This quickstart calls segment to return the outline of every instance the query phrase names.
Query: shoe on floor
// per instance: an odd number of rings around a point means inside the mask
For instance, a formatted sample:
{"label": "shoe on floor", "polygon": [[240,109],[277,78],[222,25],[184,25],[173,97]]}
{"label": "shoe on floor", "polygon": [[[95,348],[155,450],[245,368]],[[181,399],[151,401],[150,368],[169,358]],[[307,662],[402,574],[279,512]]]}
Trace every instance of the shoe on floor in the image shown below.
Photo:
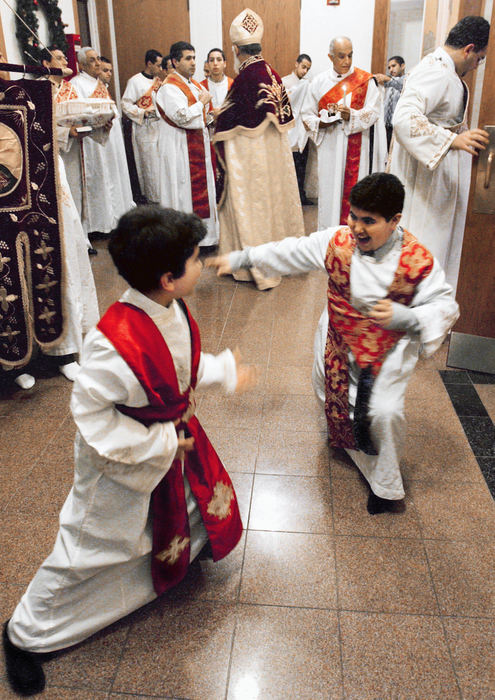
{"label": "shoe on floor", "polygon": [[399,513],[405,511],[405,503],[403,499],[397,500],[384,499],[371,492],[370,493],[368,498],[367,507],[368,513],[372,515],[388,512]]}
{"label": "shoe on floor", "polygon": [[88,248],[88,253],[90,256],[95,255],[99,254],[98,253],[97,249],[91,246],[91,247]]}
{"label": "shoe on floor", "polygon": [[45,678],[40,659],[40,655],[31,652],[25,651],[15,646],[9,639],[7,629],[8,621],[4,623],[2,637],[7,675],[9,683],[14,692],[22,696],[30,696],[43,692],[45,685]]}

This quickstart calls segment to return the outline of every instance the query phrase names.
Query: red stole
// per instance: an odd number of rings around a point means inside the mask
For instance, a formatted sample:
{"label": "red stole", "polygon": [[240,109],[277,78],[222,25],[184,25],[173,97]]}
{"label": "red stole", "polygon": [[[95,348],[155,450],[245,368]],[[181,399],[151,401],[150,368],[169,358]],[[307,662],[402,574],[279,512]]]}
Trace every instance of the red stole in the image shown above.
{"label": "red stole", "polygon": [[[227,94],[228,94],[232,85],[234,81],[231,77],[227,76],[226,75],[228,83]],[[200,81],[200,85],[203,86],[208,92],[208,78],[203,79],[205,80]],[[214,108],[211,100],[209,103],[208,111],[211,112],[215,109]]]}
{"label": "red stole", "polygon": [[152,94],[158,90],[161,86],[162,82],[159,78],[155,78],[146,93],[145,93],[137,100],[135,104],[141,109],[146,110],[150,108],[153,104],[152,99]]}
{"label": "red stole", "polygon": [[[132,305],[116,302],[108,310],[98,324],[98,328],[110,341],[134,373],[147,395],[150,404],[139,409],[118,405],[118,410],[147,426],[155,422],[174,421],[184,416],[196,383],[201,350],[198,326],[184,304],[191,334],[191,385],[183,395],[180,391],[171,354],[157,326],[144,311]],[[186,424],[178,423],[177,430],[184,429],[187,435],[195,438],[195,449],[185,454],[184,471],[199,507],[203,522],[207,531],[215,561],[224,557],[237,545],[242,533],[242,524],[232,482],[196,417],[192,416]],[[153,537],[151,571],[155,590],[159,594],[176,584],[185,576],[189,564],[190,536],[181,461],[176,459],[151,496],[151,507],[153,522]]]}
{"label": "red stole", "polygon": [[[345,227],[338,230],[330,241],[326,256],[325,264],[328,274],[328,302],[329,322],[325,356],[326,412],[330,444],[335,447],[355,448],[355,444],[349,412],[348,394],[349,390],[348,363],[348,351],[351,350],[360,368],[370,367],[375,377],[380,370],[386,354],[404,334],[404,332],[384,329],[350,305],[350,274],[351,260],[356,244],[349,228]],[[430,274],[433,264],[433,256],[411,233],[404,231],[401,257],[386,298],[405,305],[411,304],[417,285]]]}
{"label": "red stole", "polygon": [[[343,87],[346,86],[346,94],[352,93],[350,108],[357,110],[363,109],[366,97],[368,82],[373,76],[365,71],[355,67],[353,73],[332,87],[319,101],[318,110],[327,109],[329,104],[337,104],[343,97]],[[362,132],[349,135],[347,149],[340,221],[341,224],[346,224],[349,213],[349,195],[352,188],[357,182],[360,163]]]}
{"label": "red stole", "polygon": [[60,103],[75,99],[79,99],[77,93],[73,85],[68,81],[63,79],[57,89],[55,99],[56,103]]}
{"label": "red stole", "polygon": [[[193,211],[201,218],[205,219],[210,218],[210,211],[206,167],[203,129],[184,129],[170,120],[160,106],[156,104],[161,117],[170,125],[178,129],[182,129],[186,132],[189,162]],[[173,73],[167,76],[163,84],[171,84],[179,88],[187,98],[189,107],[196,103],[197,99],[184,81],[176,74]],[[192,79],[191,82],[200,89],[203,89],[201,85]],[[205,108],[203,112],[205,120],[206,113]]]}
{"label": "red stole", "polygon": [[97,98],[112,99],[110,94],[107,88],[101,80],[97,78],[97,84],[93,92],[90,96],[90,98]]}

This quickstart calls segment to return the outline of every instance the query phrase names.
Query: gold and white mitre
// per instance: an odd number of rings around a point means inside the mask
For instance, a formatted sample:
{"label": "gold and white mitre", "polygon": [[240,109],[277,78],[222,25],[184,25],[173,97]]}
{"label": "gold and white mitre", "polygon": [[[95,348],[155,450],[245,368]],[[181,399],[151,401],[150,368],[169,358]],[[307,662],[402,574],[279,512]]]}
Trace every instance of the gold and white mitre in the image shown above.
{"label": "gold and white mitre", "polygon": [[245,8],[233,21],[230,28],[230,38],[232,43],[238,46],[260,43],[263,35],[264,27],[261,17],[251,9]]}

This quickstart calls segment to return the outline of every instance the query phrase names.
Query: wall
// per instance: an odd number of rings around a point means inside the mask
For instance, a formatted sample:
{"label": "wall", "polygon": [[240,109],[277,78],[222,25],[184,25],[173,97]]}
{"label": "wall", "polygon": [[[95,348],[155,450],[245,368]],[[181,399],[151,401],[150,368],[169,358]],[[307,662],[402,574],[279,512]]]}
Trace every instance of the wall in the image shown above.
{"label": "wall", "polygon": [[203,65],[208,53],[211,48],[217,47],[222,48],[222,0],[189,0],[190,26],[190,42],[195,47],[196,53],[197,68],[195,76],[197,80],[203,80]]}
{"label": "wall", "polygon": [[350,37],[353,43],[354,51],[354,64],[365,70],[370,70],[371,66],[374,13],[375,0],[342,0],[339,6],[327,6],[325,0],[301,0],[301,29],[300,48],[301,52],[307,53],[311,56],[313,63],[310,75],[314,75],[329,68],[328,49],[331,38],[342,34]]}
{"label": "wall", "polygon": [[[6,52],[6,57],[9,62],[18,63],[24,63],[25,61],[21,54],[15,34],[16,30],[15,21],[15,16],[8,6],[0,1],[0,19],[2,26]],[[75,33],[75,24],[73,6],[72,0],[57,0],[62,13],[63,22],[68,25],[65,29],[65,33]],[[39,38],[46,44],[50,43],[44,14],[40,11],[38,14],[39,28]],[[15,0],[9,0],[9,4],[15,9],[16,4]],[[11,75],[13,79],[17,76]]]}
{"label": "wall", "polygon": [[395,2],[392,0],[391,6],[388,48],[387,53],[389,57],[393,55],[401,55],[405,60],[407,71],[411,70],[421,59],[422,30],[423,18],[423,0],[417,0],[410,2]]}

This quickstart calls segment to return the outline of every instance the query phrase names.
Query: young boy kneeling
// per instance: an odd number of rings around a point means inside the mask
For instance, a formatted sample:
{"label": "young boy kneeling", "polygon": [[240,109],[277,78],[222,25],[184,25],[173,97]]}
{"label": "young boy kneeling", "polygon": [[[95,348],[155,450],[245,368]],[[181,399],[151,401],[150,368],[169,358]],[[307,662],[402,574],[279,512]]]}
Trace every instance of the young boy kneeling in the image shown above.
{"label": "young boy kneeling", "polygon": [[371,489],[367,506],[370,514],[400,509],[405,495],[400,470],[401,451],[405,434],[404,401],[406,387],[420,354],[429,355],[436,351],[458,317],[458,306],[442,269],[429,251],[408,232],[399,226],[404,199],[404,187],[395,175],[375,173],[358,182],[351,191],[348,225],[315,232],[308,237],[290,238],[231,253],[208,261],[222,275],[243,267],[257,267],[267,274],[289,275],[323,268],[328,274],[328,304],[319,321],[314,346],[313,385],[317,396],[325,406],[330,444],[337,448],[345,448],[368,482]]}
{"label": "young boy kneeling", "polygon": [[3,631],[8,677],[13,689],[27,696],[41,691],[45,682],[39,654],[73,645],[153,599],[183,578],[190,563],[209,542],[214,561],[226,556],[240,540],[242,525],[232,483],[194,414],[194,389],[216,383],[230,393],[255,384],[255,370],[238,365],[229,349],[215,357],[201,352],[198,327],[181,298],[192,292],[202,271],[198,245],[207,231],[197,216],[145,205],[128,212],[120,220],[108,248],[118,271],[132,287],[110,308],[85,340],[81,371],[75,380],[71,408],[78,430],[75,443],[75,482],[60,514],[60,527],[53,551],[39,569]]}

